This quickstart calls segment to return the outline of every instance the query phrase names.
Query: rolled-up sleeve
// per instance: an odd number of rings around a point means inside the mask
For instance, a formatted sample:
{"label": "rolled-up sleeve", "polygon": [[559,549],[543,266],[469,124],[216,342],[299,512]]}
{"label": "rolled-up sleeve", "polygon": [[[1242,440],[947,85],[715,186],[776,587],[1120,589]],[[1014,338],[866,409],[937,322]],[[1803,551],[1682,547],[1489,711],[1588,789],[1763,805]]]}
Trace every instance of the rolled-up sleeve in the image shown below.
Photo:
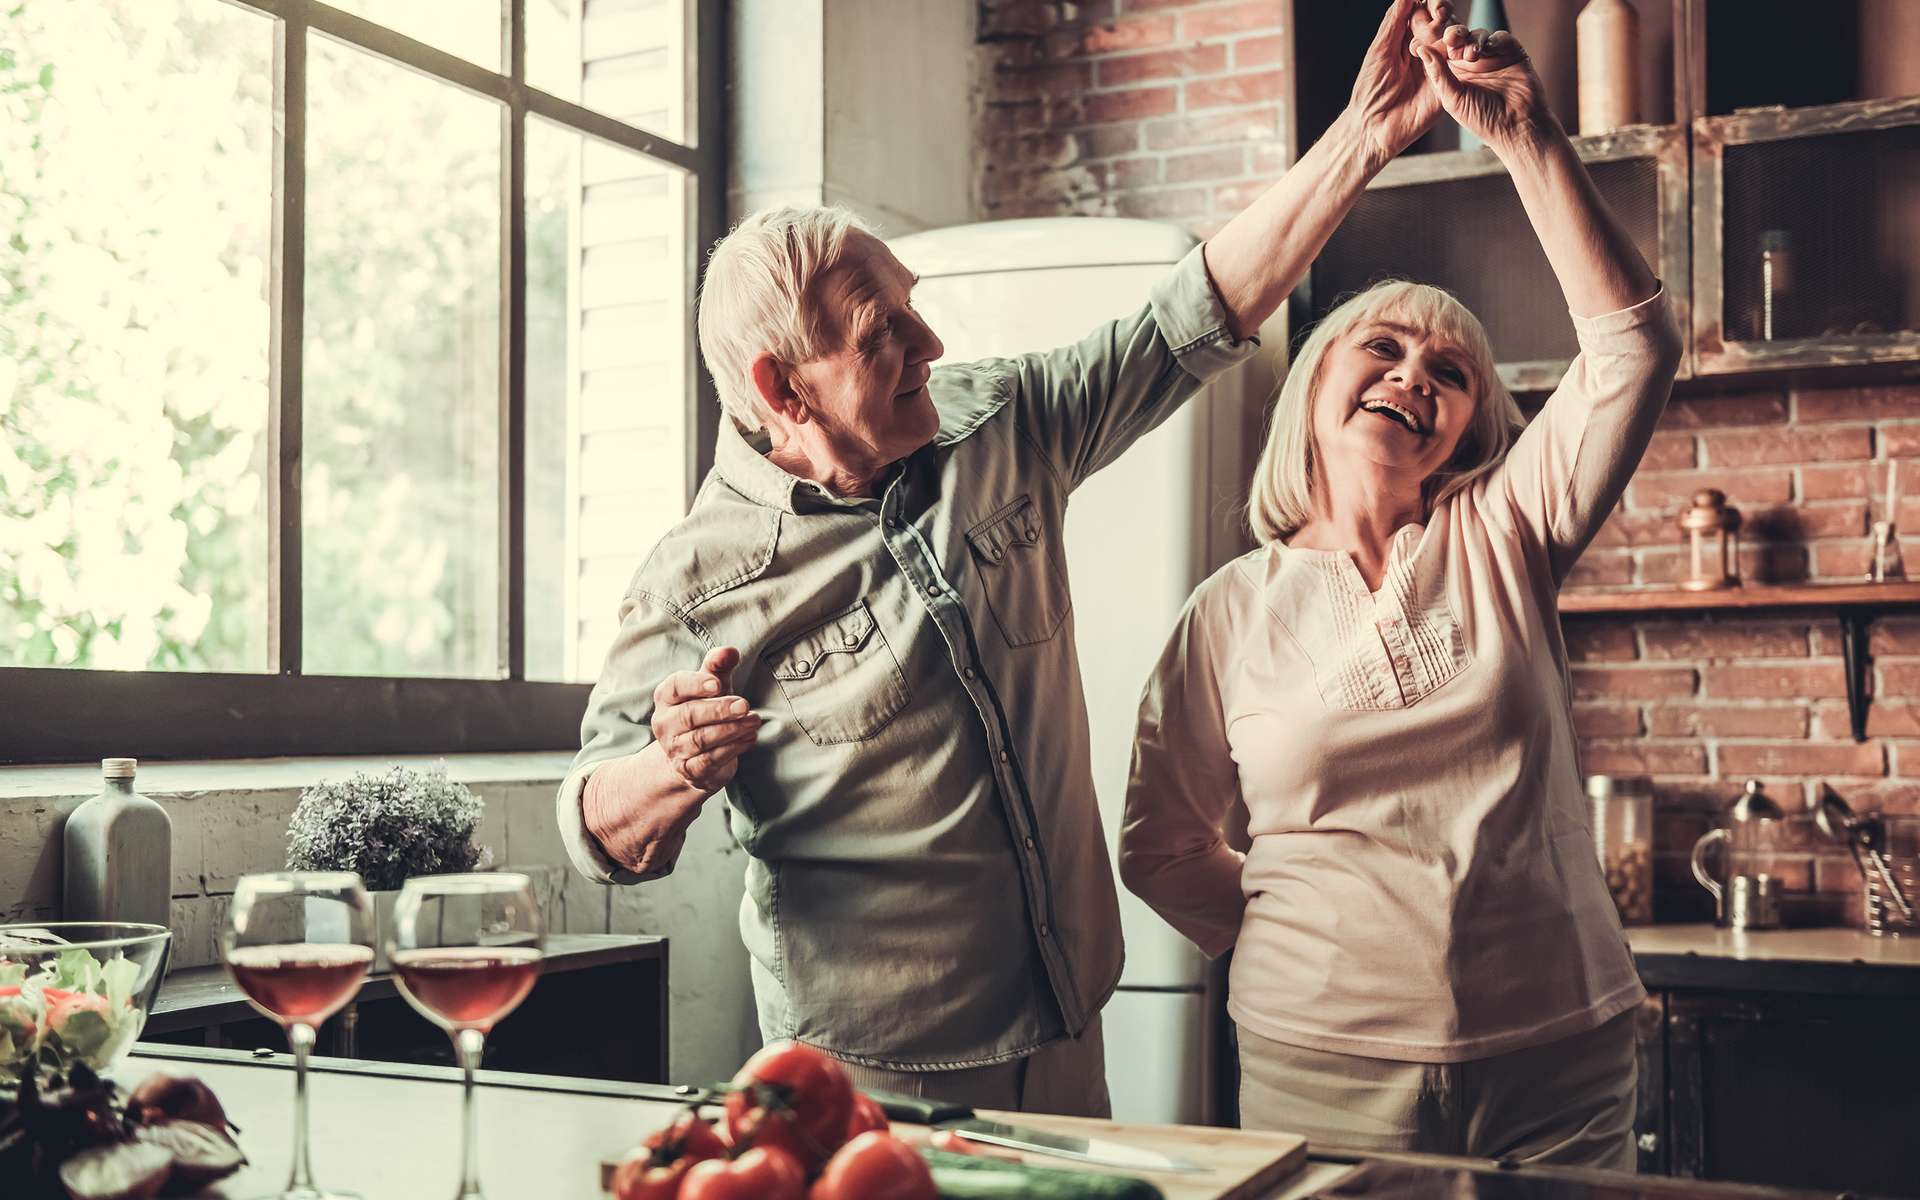
{"label": "rolled-up sleeve", "polygon": [[1515,443],[1502,467],[1489,478],[1489,494],[1500,498],[1496,513],[1531,529],[1548,550],[1555,584],[1564,579],[1579,555],[1611,513],[1646,450],[1671,390],[1684,347],[1663,290],[1627,309],[1592,317],[1572,317],[1580,348],[1558,388]]}
{"label": "rolled-up sleeve", "polygon": [[670,673],[698,668],[708,648],[701,639],[662,604],[635,590],[622,601],[620,627],[599,678],[590,695],[582,726],[582,746],[556,795],[556,817],[562,840],[575,867],[585,876],[598,882],[627,884],[650,878],[628,870],[610,858],[586,827],[581,802],[587,780],[599,764],[642,751],[654,741],[651,725],[654,688]]}
{"label": "rolled-up sleeve", "polygon": [[1141,704],[1125,806],[1118,864],[1124,884],[1211,958],[1226,952],[1236,942],[1247,903],[1241,884],[1243,856],[1226,844],[1222,826],[1239,793],[1238,772],[1227,737],[1221,685],[1202,589],[1187,606],[1149,680]]}
{"label": "rolled-up sleeve", "polygon": [[1152,289],[1149,302],[1133,314],[1101,326],[1080,341],[1048,352],[1023,355],[1013,360],[1017,375],[1017,411],[1024,431],[1071,487],[1114,460],[1139,437],[1162,422],[1206,382],[1256,352],[1258,339],[1234,340],[1226,312],[1207,274],[1202,251],[1197,247]]}

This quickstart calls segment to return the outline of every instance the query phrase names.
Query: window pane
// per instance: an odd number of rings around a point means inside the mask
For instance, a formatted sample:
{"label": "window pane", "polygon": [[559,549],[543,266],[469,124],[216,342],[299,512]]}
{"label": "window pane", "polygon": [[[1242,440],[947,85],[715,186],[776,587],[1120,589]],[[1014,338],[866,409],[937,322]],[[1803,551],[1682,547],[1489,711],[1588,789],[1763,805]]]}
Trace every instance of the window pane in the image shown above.
{"label": "window pane", "polygon": [[684,513],[691,328],[687,270],[688,186],[681,171],[535,119],[528,122],[527,261],[528,265],[527,674],[531,679],[571,681],[595,679],[617,626],[618,605],[632,574],[655,541]]}
{"label": "window pane", "polygon": [[267,668],[265,434],[268,415],[272,20],[201,0],[14,0],[0,51],[0,493],[0,664],[247,671]]}
{"label": "window pane", "polygon": [[503,70],[501,55],[502,10],[500,0],[328,0],[333,6],[491,70]]}
{"label": "window pane", "polygon": [[527,79],[531,85],[674,141],[687,142],[692,125],[688,92],[693,48],[687,30],[686,0],[527,0]]}
{"label": "window pane", "polygon": [[493,103],[317,36],[310,43],[302,512],[303,527],[304,669],[309,673],[490,677],[498,673],[500,112]]}

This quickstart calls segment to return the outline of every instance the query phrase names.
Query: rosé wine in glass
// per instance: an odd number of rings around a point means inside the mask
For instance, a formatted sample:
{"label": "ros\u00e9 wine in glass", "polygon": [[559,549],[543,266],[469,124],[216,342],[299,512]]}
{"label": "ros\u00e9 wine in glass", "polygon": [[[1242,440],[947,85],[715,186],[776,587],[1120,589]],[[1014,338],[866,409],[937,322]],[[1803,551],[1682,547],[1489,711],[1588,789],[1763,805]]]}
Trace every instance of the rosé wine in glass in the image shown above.
{"label": "ros\u00e9 wine in glass", "polygon": [[541,969],[541,950],[531,947],[456,946],[398,951],[391,959],[403,993],[423,1015],[447,1030],[472,1029],[488,1033],[499,1020],[515,1009],[531,990]]}
{"label": "ros\u00e9 wine in glass", "polygon": [[289,943],[237,947],[228,954],[228,969],[254,1006],[283,1025],[299,1022],[317,1026],[344,1006],[355,995],[375,958],[371,947],[349,944]]}

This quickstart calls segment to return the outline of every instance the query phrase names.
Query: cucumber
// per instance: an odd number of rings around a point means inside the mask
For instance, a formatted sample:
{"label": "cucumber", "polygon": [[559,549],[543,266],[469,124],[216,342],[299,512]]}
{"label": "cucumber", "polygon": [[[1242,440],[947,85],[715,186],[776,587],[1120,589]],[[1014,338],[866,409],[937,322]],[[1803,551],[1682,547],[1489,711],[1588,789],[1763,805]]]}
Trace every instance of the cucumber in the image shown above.
{"label": "cucumber", "polygon": [[931,1170],[941,1200],[1164,1200],[1163,1194],[1155,1185],[1138,1178],[1046,1168],[925,1148],[921,1152]]}

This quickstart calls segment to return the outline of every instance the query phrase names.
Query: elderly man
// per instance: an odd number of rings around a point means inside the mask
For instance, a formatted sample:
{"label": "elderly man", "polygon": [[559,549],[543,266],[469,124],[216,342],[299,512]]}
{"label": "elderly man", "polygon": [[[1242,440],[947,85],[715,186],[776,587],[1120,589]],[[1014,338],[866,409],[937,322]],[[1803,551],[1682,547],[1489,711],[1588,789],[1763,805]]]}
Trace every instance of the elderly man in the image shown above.
{"label": "elderly man", "polygon": [[1292,288],[1372,175],[1431,124],[1438,109],[1408,51],[1414,0],[1395,0],[1361,70],[1350,109],[1293,170],[1166,277],[1144,308],[1052,353],[933,368],[943,345],[911,305],[915,278],[871,232],[842,210],[785,208],[749,217],[713,249],[698,317],[702,351],[726,411],[712,469],[690,511],[639,569],[623,601],[621,626],[583,724],[583,748],[558,797],[558,815],[575,863],[592,878],[625,884],[666,875],[705,799],[725,789],[733,834],[749,855],[742,921],[763,1035],[808,1042],[846,1063],[857,1084],[1002,1108],[1103,1116],[1109,1110],[1098,1016],[1123,963],[1117,902],[1090,775],[1087,723],[1059,536],[1071,491],[1250,349],[1252,336]]}

